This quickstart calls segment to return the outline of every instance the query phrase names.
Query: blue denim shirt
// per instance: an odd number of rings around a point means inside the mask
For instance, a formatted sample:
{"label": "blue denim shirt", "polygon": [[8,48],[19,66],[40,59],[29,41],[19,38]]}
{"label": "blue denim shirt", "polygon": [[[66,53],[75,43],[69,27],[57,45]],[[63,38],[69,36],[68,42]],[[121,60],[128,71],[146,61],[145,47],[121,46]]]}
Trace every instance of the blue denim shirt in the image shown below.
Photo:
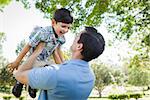
{"label": "blue denim shirt", "polygon": [[53,52],[57,46],[60,46],[65,43],[65,39],[64,36],[63,36],[56,38],[53,30],[52,26],[48,26],[46,27],[35,27],[34,29],[31,33],[29,37],[29,44],[32,48],[30,50],[30,54],[32,54],[34,50],[38,44],[38,43],[42,41],[46,43],[46,45],[42,52],[37,58],[37,60],[47,60],[48,58]]}
{"label": "blue denim shirt", "polygon": [[40,94],[38,100],[87,100],[87,99],[91,92],[94,86],[94,83],[95,77],[93,73],[93,72],[89,66],[88,62],[81,60],[77,60],[71,60],[67,62],[60,65],[53,65],[45,67],[37,68],[32,69],[28,74],[29,84],[32,88],[41,89]]}

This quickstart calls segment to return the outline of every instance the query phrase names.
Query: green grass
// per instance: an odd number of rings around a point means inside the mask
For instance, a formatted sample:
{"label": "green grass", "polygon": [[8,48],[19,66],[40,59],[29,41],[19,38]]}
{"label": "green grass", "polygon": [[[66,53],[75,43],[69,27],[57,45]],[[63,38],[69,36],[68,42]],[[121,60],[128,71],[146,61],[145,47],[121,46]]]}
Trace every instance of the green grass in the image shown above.
{"label": "green grass", "polygon": [[[3,93],[0,92],[0,100],[20,100],[18,99],[13,96],[13,94],[9,94]],[[34,100],[32,99],[31,99],[29,95],[28,96],[28,92],[24,91],[23,92],[21,96],[22,97],[24,98],[21,100]],[[149,91],[145,91],[145,95],[146,94],[142,99],[143,100],[150,100],[150,89]],[[112,100],[110,99],[106,98],[102,97],[104,98],[93,97],[89,97],[88,100]],[[8,96],[8,98],[11,97],[11,99],[3,99],[3,97],[7,98]],[[37,100],[37,99],[33,99],[35,100]],[[38,95],[37,96],[38,98]]]}

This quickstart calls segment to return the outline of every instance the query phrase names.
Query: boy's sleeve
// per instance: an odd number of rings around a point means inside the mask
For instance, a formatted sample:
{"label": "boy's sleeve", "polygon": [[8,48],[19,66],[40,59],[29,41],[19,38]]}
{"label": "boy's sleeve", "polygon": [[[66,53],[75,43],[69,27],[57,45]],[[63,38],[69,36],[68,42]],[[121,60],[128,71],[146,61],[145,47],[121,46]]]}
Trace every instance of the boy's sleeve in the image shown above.
{"label": "boy's sleeve", "polygon": [[35,89],[45,89],[43,90],[51,89],[55,88],[57,83],[56,71],[57,70],[52,67],[52,66],[48,66],[48,67],[35,68],[30,71],[28,75],[29,83],[30,86]]}
{"label": "boy's sleeve", "polygon": [[29,37],[29,45],[32,47],[36,47],[34,46],[38,45],[39,42],[44,41],[42,42],[47,42],[47,40],[48,36],[46,35],[48,35],[46,31],[41,27],[35,27],[33,31],[31,33]]}

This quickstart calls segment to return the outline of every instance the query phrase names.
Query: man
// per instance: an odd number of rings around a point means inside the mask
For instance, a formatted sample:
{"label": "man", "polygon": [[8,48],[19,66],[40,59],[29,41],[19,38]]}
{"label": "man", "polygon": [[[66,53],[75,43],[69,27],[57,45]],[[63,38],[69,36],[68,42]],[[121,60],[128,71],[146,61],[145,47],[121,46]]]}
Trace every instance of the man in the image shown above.
{"label": "man", "polygon": [[28,84],[33,88],[37,89],[41,89],[40,94],[38,99],[41,100],[87,100],[87,99],[91,92],[94,86],[94,80],[95,78],[93,73],[90,67],[89,66],[88,62],[98,57],[104,51],[105,43],[103,36],[99,33],[98,33],[96,29],[92,27],[86,27],[75,39],[72,46],[71,45],[72,55],[72,59],[69,61],[59,65],[51,65],[39,68],[36,68],[32,69],[32,65],[34,62],[36,58],[40,53],[44,47],[44,43],[40,43],[37,47],[36,49],[26,62],[19,67],[17,71],[13,72],[16,79],[20,82],[24,84]]}
{"label": "man", "polygon": [[[40,42],[45,42],[45,46],[43,49],[43,50],[36,59],[33,66],[38,67],[40,67],[46,65],[50,63],[49,57],[52,55],[56,63],[59,64],[63,62],[63,58],[61,54],[61,50],[60,48],[65,42],[64,34],[66,34],[69,30],[73,21],[73,16],[72,18],[71,13],[68,9],[64,8],[61,8],[56,10],[53,16],[51,26],[41,27],[35,27],[33,31],[31,33],[29,37],[29,42],[26,44],[17,57],[12,63],[8,64],[8,66],[12,72],[15,68],[17,69],[23,58],[29,53],[29,55],[31,55],[37,46]],[[20,97],[22,92],[23,84],[19,83],[21,82],[16,82],[12,90],[12,92],[16,97]],[[36,90],[31,88],[30,85],[28,91],[29,91],[29,95],[33,98],[37,97],[36,96]]]}

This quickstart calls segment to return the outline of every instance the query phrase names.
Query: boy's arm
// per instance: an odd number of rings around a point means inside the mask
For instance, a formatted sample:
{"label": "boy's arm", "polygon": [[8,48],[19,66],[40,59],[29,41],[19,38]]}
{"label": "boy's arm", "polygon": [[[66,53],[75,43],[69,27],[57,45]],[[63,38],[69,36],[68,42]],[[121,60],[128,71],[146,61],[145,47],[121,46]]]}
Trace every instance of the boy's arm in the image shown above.
{"label": "boy's arm", "polygon": [[57,47],[54,52],[53,54],[53,58],[54,58],[56,64],[64,63],[63,62],[63,58],[62,53],[60,49],[60,47]]}
{"label": "boy's arm", "polygon": [[19,55],[16,59],[15,61],[20,63],[23,58],[27,53],[29,51],[31,47],[28,43],[26,46],[25,44],[25,46],[19,54]]}
{"label": "boy's arm", "polygon": [[58,53],[60,57],[60,58],[62,61],[63,63],[64,60],[63,53],[60,48],[59,46],[58,48]]}
{"label": "boy's arm", "polygon": [[28,58],[26,62],[19,66],[18,70],[13,73],[16,79],[20,82],[24,84],[27,84],[28,82],[28,73],[31,68],[32,70],[32,66],[34,62],[37,57],[42,51],[45,45],[45,43],[41,42],[40,42],[34,51],[29,58]]}
{"label": "boy's arm", "polygon": [[19,54],[15,61],[9,64],[8,65],[9,71],[11,72],[16,68],[17,69],[20,63],[23,58],[27,53],[30,49],[32,47],[28,44],[24,46],[24,47]]}

